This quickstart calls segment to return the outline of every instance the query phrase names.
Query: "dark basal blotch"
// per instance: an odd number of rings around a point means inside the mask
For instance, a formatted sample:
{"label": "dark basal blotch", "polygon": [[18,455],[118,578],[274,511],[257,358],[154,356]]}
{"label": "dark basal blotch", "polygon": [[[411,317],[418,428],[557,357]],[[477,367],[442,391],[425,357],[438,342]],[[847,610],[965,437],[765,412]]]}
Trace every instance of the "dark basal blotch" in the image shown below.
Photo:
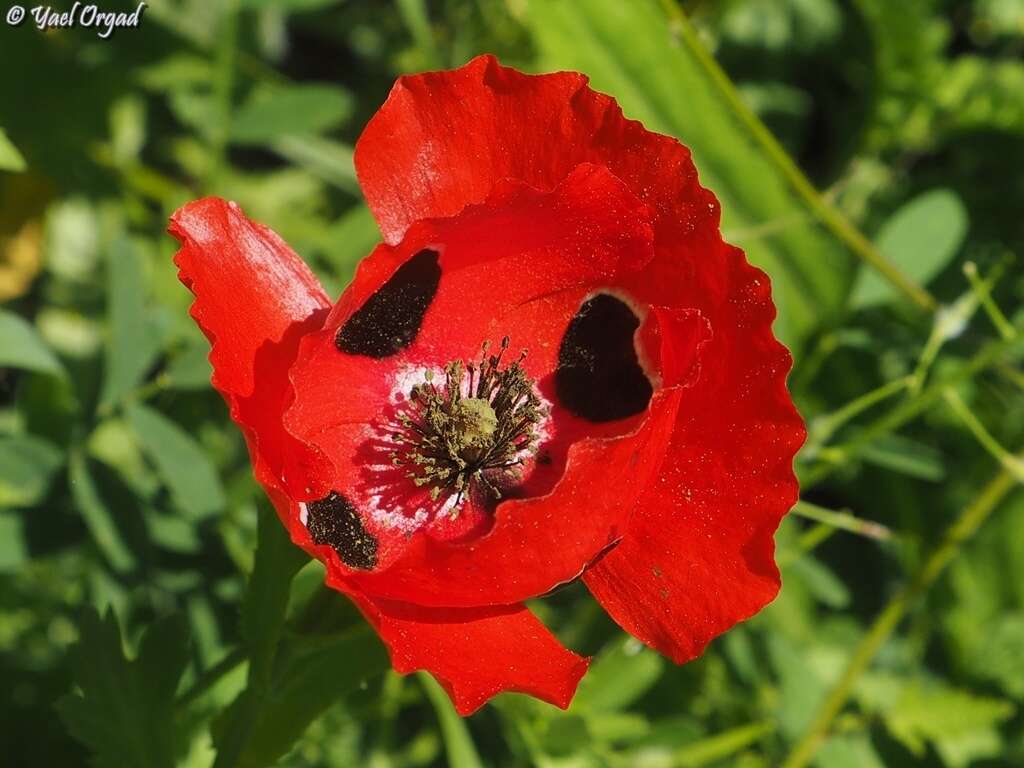
{"label": "dark basal blotch", "polygon": [[355,508],[345,497],[335,491],[324,498],[307,504],[307,528],[314,542],[318,544],[328,544],[336,551],[342,561],[351,568],[370,570],[376,566],[378,544],[376,539],[367,532]]}
{"label": "dark basal blotch", "polygon": [[555,377],[557,395],[563,406],[573,413],[592,422],[605,422],[617,420],[643,412],[647,408],[653,393],[653,389],[638,360],[633,341],[634,334],[640,323],[639,318],[625,302],[609,294],[598,294],[582,304],[570,322],[561,342]]}
{"label": "dark basal blotch", "polygon": [[415,340],[426,312],[436,293],[441,275],[438,252],[425,248],[405,262],[348,320],[338,331],[335,340],[336,347],[344,353],[380,358],[388,357],[407,347]]}

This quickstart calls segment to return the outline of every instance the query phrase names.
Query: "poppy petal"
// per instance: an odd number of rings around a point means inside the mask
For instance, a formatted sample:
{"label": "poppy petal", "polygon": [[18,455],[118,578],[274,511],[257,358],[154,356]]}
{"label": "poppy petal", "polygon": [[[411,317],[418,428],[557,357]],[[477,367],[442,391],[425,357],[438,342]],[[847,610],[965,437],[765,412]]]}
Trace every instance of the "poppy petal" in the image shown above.
{"label": "poppy petal", "polygon": [[394,669],[403,674],[423,669],[432,674],[448,693],[460,715],[469,716],[496,694],[506,691],[526,693],[564,709],[568,706],[582,677],[589,666],[589,660],[570,651],[523,605],[468,609],[435,608],[371,599],[359,595],[355,601],[389,649]]}
{"label": "poppy petal", "polygon": [[671,218],[684,228],[707,216],[709,201],[700,192],[689,150],[673,138],[647,131],[640,122],[625,119],[615,100],[588,87],[588,77],[573,71],[531,76],[500,65],[492,55],[483,55],[455,70],[399,77],[387,99],[362,132],[355,149],[355,167],[365,197],[388,243],[397,243],[412,223],[421,219],[454,215],[466,206],[484,200],[498,180],[511,177],[543,191],[554,187],[579,164],[588,163],[606,166],[642,200],[655,208],[656,218]]}
{"label": "poppy petal", "polygon": [[[680,663],[699,655],[712,638],[755,613],[775,597],[781,583],[774,560],[773,532],[799,496],[791,462],[806,433],[786,389],[785,378],[791,364],[790,354],[770,333],[774,313],[767,276],[748,265],[741,252],[722,243],[715,230],[704,234],[705,255],[711,253],[719,267],[715,285],[705,292],[702,312],[710,317],[713,335],[700,355],[707,362],[681,404],[675,431],[658,481],[646,490],[634,511],[622,541],[583,576],[588,587],[611,616],[627,631]],[[659,257],[634,288],[652,300],[667,301],[675,289],[665,287],[663,280],[678,281],[688,262],[677,258]]]}
{"label": "poppy petal", "polygon": [[217,198],[205,198],[183,206],[171,218],[169,230],[182,244],[175,258],[181,280],[196,296],[190,313],[211,343],[212,383],[229,404],[232,419],[243,429],[258,481],[267,489],[282,519],[287,519],[288,497],[303,492],[313,467],[324,461],[283,429],[280,414],[293,396],[287,373],[297,353],[300,338],[323,325],[331,303],[307,265],[271,230],[246,218],[236,204]]}

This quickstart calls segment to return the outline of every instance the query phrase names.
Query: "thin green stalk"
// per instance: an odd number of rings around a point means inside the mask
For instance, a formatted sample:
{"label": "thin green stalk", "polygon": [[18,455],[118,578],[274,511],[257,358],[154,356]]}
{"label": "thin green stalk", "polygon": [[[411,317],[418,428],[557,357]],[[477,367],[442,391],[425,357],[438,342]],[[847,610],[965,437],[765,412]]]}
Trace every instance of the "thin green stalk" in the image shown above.
{"label": "thin green stalk", "polygon": [[741,726],[716,734],[680,748],[673,753],[672,764],[689,768],[696,768],[720,761],[736,754],[775,730],[775,724],[770,721],[762,721]]}
{"label": "thin green stalk", "polygon": [[942,307],[935,313],[931,332],[921,353],[910,383],[910,392],[915,393],[920,391],[937,356],[946,342],[962,333],[980,304],[974,292],[968,292],[951,305]]}
{"label": "thin green stalk", "polygon": [[812,458],[840,427],[874,405],[904,390],[911,384],[913,377],[907,376],[887,383],[860,396],[837,410],[813,420],[809,426],[810,439],[803,452],[805,458]]}
{"label": "thin green stalk", "polygon": [[823,198],[768,129],[742,99],[732,82],[700,42],[696,32],[675,0],[661,0],[662,5],[683,42],[714,83],[737,117],[787,180],[794,191],[809,207],[821,224],[848,248],[856,256],[874,269],[920,309],[934,311],[940,305],[929,292],[906,275],[880,252],[838,209]]}
{"label": "thin green stalk", "polygon": [[943,390],[943,396],[953,412],[958,416],[975,438],[1005,469],[1013,474],[1019,482],[1024,482],[1024,463],[1005,448],[999,442],[986,428],[960,396],[955,389],[950,387]]}
{"label": "thin green stalk", "polygon": [[833,527],[880,541],[889,540],[892,536],[892,530],[879,523],[858,518],[847,510],[832,510],[801,500],[794,507],[792,512],[797,515]]}
{"label": "thin green stalk", "polygon": [[1015,486],[1016,480],[1013,474],[1004,468],[1000,470],[946,532],[943,539],[908,585],[901,590],[889,601],[858,645],[849,664],[836,684],[818,709],[809,727],[782,764],[782,768],[802,768],[809,763],[828,734],[832,724],[848,700],[857,682],[914,603],[928,590],[966,541],[973,536],[997,506]]}
{"label": "thin green stalk", "polygon": [[840,348],[840,338],[835,332],[829,331],[820,336],[811,349],[797,359],[789,378],[789,388],[792,393],[801,392],[807,389],[830,355]]}
{"label": "thin green stalk", "polygon": [[[806,489],[818,483],[833,472],[846,461],[855,456],[865,447],[880,437],[898,429],[937,402],[946,388],[956,385],[1005,360],[1008,355],[1020,353],[1024,348],[1019,335],[1014,339],[989,342],[964,365],[955,372],[932,383],[879,418],[849,441],[840,445],[826,449],[828,460],[822,462],[801,475],[801,486]],[[826,459],[826,451],[822,450],[819,455]]]}
{"label": "thin green stalk", "polygon": [[1020,389],[1024,390],[1024,373],[1006,363],[1002,363],[997,366],[998,372],[1011,383]]}
{"label": "thin green stalk", "polygon": [[991,294],[991,290],[995,279],[995,274],[984,280],[979,276],[976,264],[972,261],[967,261],[963,267],[963,271],[969,282],[978,300],[1003,339],[1011,339],[1015,337],[1017,332],[993,299]]}

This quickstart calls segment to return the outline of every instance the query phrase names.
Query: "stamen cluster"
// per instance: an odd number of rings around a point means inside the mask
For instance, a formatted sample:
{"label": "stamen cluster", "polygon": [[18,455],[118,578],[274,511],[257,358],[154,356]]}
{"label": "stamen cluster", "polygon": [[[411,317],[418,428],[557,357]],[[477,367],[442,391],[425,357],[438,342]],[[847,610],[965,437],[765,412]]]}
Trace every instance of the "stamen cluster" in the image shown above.
{"label": "stamen cluster", "polygon": [[496,355],[488,355],[489,342],[483,342],[479,363],[450,362],[446,365],[444,385],[435,384],[433,371],[424,371],[424,382],[412,387],[406,407],[397,416],[399,428],[391,436],[399,447],[391,453],[393,465],[408,468],[407,476],[417,486],[430,486],[431,497],[436,500],[444,494],[455,494],[454,514],[473,484],[493,499],[501,498],[502,477],[516,479],[526,458],[537,450],[539,439],[537,427],[547,413],[522,365],[527,351],[522,351],[518,360],[502,368],[500,363],[511,342],[506,335]]}

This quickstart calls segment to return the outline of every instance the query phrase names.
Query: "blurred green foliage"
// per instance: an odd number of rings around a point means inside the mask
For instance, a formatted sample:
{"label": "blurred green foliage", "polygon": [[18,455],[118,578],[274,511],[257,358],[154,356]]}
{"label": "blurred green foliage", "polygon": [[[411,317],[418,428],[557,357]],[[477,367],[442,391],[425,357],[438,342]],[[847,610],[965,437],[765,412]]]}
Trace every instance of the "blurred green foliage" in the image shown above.
{"label": "blurred green foliage", "polygon": [[[21,766],[350,766],[773,766],[804,753],[819,767],[1024,765],[1024,497],[1015,491],[1024,430],[1020,330],[1024,274],[1012,260],[1024,245],[1024,0],[720,0],[544,0],[153,0],[139,28],[100,41],[91,30],[2,29],[0,105],[0,664],[4,763]],[[229,197],[284,236],[337,295],[379,236],[359,196],[351,145],[398,73],[460,64],[486,50],[525,70],[578,68],[619,99],[627,114],[692,146],[703,181],[722,198],[725,234],[771,274],[779,307],[778,332],[795,350],[791,387],[811,430],[798,464],[806,500],[777,536],[786,588],[771,607],[714,643],[700,660],[677,668],[620,632],[576,585],[535,606],[566,643],[598,658],[568,712],[510,694],[463,722],[430,678],[391,674],[380,645],[347,601],[321,587],[322,571],[289,546],[252,478],[243,442],[210,384],[206,342],[187,315],[190,297],[176,279],[165,221],[178,204],[209,193]],[[968,507],[1001,464],[999,491]],[[874,269],[889,263],[908,279],[902,287]]]}

